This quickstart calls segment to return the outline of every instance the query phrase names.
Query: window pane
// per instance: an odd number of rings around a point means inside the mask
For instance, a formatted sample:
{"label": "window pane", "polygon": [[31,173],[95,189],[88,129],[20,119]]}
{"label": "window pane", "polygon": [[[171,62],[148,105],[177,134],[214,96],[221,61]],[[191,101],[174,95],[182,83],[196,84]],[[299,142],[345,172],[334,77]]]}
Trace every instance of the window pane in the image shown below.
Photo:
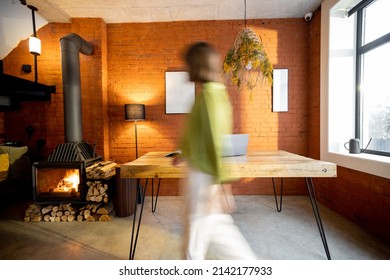
{"label": "window pane", "polygon": [[385,152],[390,152],[390,97],[389,74],[388,65],[390,65],[390,43],[386,44],[374,49],[363,56],[362,71],[362,86],[361,90],[362,94],[362,143],[364,148],[367,144],[371,137],[372,141],[367,149]]}
{"label": "window pane", "polygon": [[390,18],[389,14],[390,8],[390,0],[377,0],[364,9],[363,24],[363,28],[364,32],[363,37],[363,45],[368,43],[390,32]]}

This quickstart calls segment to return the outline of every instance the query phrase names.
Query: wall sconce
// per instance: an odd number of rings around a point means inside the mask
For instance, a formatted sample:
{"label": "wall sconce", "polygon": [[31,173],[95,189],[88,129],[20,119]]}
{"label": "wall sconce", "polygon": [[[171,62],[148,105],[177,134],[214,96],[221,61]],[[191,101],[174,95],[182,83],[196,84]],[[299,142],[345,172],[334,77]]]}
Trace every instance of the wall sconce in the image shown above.
{"label": "wall sconce", "polygon": [[35,15],[35,11],[37,11],[39,10],[35,7],[31,5],[27,5],[28,8],[31,9],[32,13],[33,33],[33,37],[32,35],[29,39],[29,49],[30,53],[34,55],[34,60],[35,78],[35,82],[39,81],[38,80],[37,58],[37,56],[41,54],[41,43],[40,39],[37,38],[36,33]]}
{"label": "wall sconce", "polygon": [[125,104],[125,120],[128,121],[134,121],[135,123],[135,133],[136,153],[136,158],[138,158],[138,153],[137,134],[137,121],[140,120],[145,120],[145,105],[143,104]]}

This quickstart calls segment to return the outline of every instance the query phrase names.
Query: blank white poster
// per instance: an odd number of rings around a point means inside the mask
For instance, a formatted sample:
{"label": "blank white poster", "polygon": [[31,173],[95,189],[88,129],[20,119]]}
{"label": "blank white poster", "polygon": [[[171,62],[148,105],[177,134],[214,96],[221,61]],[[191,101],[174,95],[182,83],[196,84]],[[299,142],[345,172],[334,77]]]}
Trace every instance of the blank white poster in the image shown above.
{"label": "blank white poster", "polygon": [[273,72],[273,97],[272,104],[273,112],[287,112],[288,110],[288,69],[274,69]]}
{"label": "blank white poster", "polygon": [[195,100],[195,83],[190,81],[188,72],[180,71],[173,72],[165,72],[166,90],[166,114],[183,113],[188,113],[190,112]]}

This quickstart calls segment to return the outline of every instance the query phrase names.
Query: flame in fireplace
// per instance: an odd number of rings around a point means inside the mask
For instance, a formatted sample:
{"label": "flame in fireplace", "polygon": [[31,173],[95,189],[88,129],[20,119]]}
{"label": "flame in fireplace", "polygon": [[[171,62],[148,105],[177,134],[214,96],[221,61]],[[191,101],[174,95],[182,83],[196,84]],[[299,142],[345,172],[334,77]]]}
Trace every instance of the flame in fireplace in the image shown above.
{"label": "flame in fireplace", "polygon": [[80,179],[78,170],[74,170],[70,171],[67,171],[65,178],[62,179],[58,184],[56,188],[54,188],[54,192],[76,192],[78,191],[78,187],[80,183]]}

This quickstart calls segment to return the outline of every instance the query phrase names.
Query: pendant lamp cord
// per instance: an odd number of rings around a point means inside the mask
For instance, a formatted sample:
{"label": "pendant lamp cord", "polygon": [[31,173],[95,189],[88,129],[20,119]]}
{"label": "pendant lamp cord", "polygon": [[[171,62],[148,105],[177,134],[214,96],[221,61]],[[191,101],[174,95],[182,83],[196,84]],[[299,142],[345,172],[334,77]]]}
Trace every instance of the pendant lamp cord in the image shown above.
{"label": "pendant lamp cord", "polygon": [[[35,80],[34,80],[36,84],[38,81],[38,77],[37,60],[37,56],[38,55],[34,54],[34,74]],[[35,16],[35,12],[33,8],[31,9],[32,13],[32,17],[33,29],[33,36],[36,37],[37,37],[36,34],[36,29]]]}
{"label": "pendant lamp cord", "polygon": [[244,21],[245,27],[246,29],[246,0],[244,0],[244,9],[245,7],[244,12],[245,12],[244,17]]}
{"label": "pendant lamp cord", "polygon": [[32,17],[33,29],[33,36],[36,37],[36,27],[35,16],[35,12],[33,8],[31,9],[32,13]]}

